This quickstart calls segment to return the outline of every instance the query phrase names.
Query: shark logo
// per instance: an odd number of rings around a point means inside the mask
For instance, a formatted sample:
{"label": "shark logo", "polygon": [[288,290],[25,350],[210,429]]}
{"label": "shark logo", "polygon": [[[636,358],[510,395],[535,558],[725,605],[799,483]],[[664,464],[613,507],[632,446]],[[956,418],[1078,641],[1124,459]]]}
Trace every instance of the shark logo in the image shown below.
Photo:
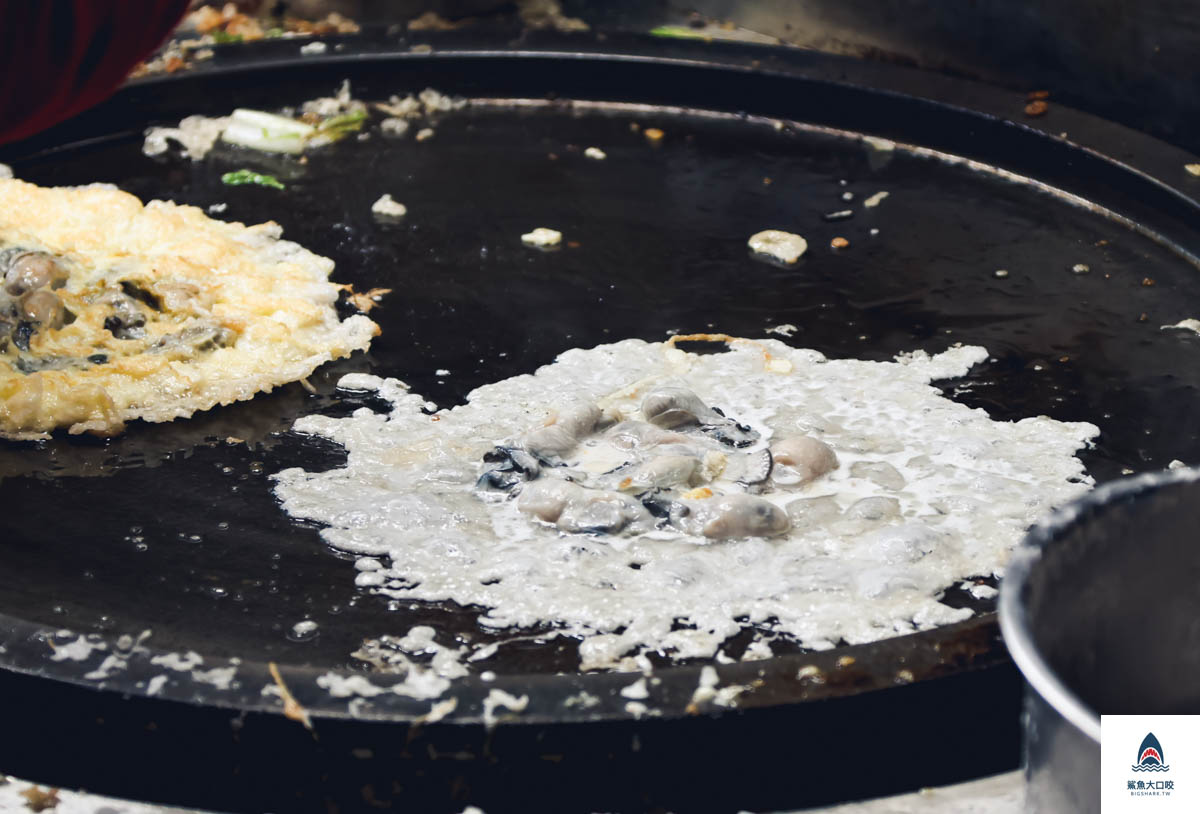
{"label": "shark logo", "polygon": [[1170,767],[1166,764],[1163,748],[1153,733],[1148,733],[1140,745],[1136,763],[1131,767],[1133,771],[1148,771],[1163,772],[1168,771]]}

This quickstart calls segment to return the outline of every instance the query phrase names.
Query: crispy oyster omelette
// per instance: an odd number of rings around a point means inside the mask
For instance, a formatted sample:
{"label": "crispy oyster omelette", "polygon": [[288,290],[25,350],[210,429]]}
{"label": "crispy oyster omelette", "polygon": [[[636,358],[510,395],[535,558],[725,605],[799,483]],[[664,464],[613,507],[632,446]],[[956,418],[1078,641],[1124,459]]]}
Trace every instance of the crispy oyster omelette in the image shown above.
{"label": "crispy oyster omelette", "polygon": [[280,238],[281,228],[272,222],[249,226],[210,219],[198,208],[156,200],[144,205],[136,197],[106,185],[71,188],[43,188],[17,180],[0,180],[0,438],[38,439],[63,426],[71,433],[117,434],[128,420],[166,421],[239,400],[307,376],[322,363],[365,348],[380,329],[368,318],[358,314],[340,322],[334,308],[340,288],[328,279],[334,263]]}

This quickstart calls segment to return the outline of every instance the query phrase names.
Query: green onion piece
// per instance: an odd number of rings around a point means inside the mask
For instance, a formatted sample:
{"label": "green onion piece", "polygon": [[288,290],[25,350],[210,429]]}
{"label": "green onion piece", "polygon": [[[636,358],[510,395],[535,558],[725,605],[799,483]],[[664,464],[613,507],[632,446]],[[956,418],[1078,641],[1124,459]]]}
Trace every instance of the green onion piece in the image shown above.
{"label": "green onion piece", "polygon": [[694,29],[682,26],[665,25],[654,28],[649,31],[649,35],[658,37],[682,39],[701,40],[711,39],[711,35],[704,32],[699,32]]}
{"label": "green onion piece", "polygon": [[366,112],[362,110],[331,117],[320,124],[317,128],[318,132],[330,138],[335,140],[353,132],[361,130],[367,118]]}
{"label": "green onion piece", "polygon": [[247,168],[222,174],[221,179],[223,184],[232,186],[252,184],[276,189],[284,190],[285,186],[274,176],[257,173]]}
{"label": "green onion piece", "polygon": [[213,40],[218,44],[239,43],[243,41],[243,36],[239,34],[231,34],[221,29],[217,29],[212,32]]}

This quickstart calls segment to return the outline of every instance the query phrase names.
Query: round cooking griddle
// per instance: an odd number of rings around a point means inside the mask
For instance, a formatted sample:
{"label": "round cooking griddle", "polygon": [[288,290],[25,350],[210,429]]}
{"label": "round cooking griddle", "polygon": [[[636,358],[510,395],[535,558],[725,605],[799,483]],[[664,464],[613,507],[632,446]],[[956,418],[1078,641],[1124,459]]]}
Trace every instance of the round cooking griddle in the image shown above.
{"label": "round cooking griddle", "polygon": [[[993,604],[950,589],[943,601],[978,611],[968,622],[875,643],[810,654],[778,642],[772,659],[716,666],[722,683],[750,685],[732,708],[690,704],[703,664],[658,661],[642,711],[619,693],[634,676],[578,673],[575,643],[529,631],[483,632],[475,608],[393,602],[354,587],[354,560],[325,546],[314,527],[286,517],[272,496],[270,474],[291,466],[320,471],[345,461],[341,448],[288,432],[297,416],[381,407],[334,390],[337,379],[354,370],[399,377],[441,407],[460,403],[475,386],[536,369],[567,348],[709,330],[757,338],[775,324],[798,326],[790,342],[834,357],[890,360],[897,352],[981,343],[992,356],[964,379],[941,383],[949,396],[1006,421],[1039,414],[1099,424],[1103,435],[1083,459],[1099,481],[1200,456],[1193,401],[1200,378],[1200,337],[1159,328],[1200,312],[1195,202],[1155,179],[1189,160],[1181,152],[1080,114],[1056,110],[1046,124],[1066,129],[1093,149],[980,112],[1020,101],[979,87],[801,53],[695,47],[581,40],[506,51],[471,50],[451,38],[425,54],[377,37],[348,38],[322,58],[297,59],[295,42],[227,50],[190,72],[133,84],[104,106],[6,154],[20,178],[47,185],[111,182],[141,197],[227,207],[218,217],[247,222],[276,219],[287,237],[337,261],[336,281],[394,290],[372,314],[384,329],[368,353],[320,369],[312,395],[296,385],[185,421],[140,426],[109,442],[72,439],[0,447],[0,676],[6,737],[0,740],[0,768],[37,781],[156,801],[216,808],[347,810],[382,805],[451,812],[470,802],[491,810],[777,809],[869,796],[1003,770],[1017,763],[1019,681],[999,641]],[[219,147],[203,161],[141,155],[142,128],[241,106],[275,108],[332,93],[345,77],[363,100],[433,87],[474,100],[470,107],[433,120],[434,139],[349,138],[297,161]],[[350,655],[365,640],[421,624],[434,626],[440,643],[503,643],[446,692],[458,705],[438,723],[421,722],[433,702],[385,692],[368,698],[331,694],[327,677],[364,670]],[[800,232],[810,252],[788,269],[749,256],[745,239],[765,227]],[[494,688],[529,699],[524,711],[485,725],[483,700]],[[221,173],[245,167],[278,175],[288,190],[222,186]],[[562,229],[570,244],[552,253],[523,247],[518,235],[538,225]],[[403,221],[375,220],[369,205],[385,192],[409,206]],[[309,716],[284,715],[280,681]],[[900,141],[893,151],[863,143],[862,132]],[[755,633],[750,628],[725,649],[739,657]],[[293,625],[311,618],[319,635],[295,635]],[[656,147],[633,124],[665,131]],[[861,200],[885,189],[891,196],[870,210]],[[604,162],[582,156],[589,145],[607,152]]]}

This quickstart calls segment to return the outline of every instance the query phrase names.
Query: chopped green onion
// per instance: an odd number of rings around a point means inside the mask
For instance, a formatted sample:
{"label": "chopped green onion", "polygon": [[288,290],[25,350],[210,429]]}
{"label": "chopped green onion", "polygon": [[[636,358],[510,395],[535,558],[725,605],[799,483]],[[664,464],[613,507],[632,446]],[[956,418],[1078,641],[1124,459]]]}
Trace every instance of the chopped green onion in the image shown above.
{"label": "chopped green onion", "polygon": [[223,184],[232,186],[252,184],[282,190],[286,187],[274,176],[257,173],[248,169],[242,169],[222,174],[221,179]]}
{"label": "chopped green onion", "polygon": [[658,37],[682,39],[704,40],[711,39],[711,34],[682,26],[665,25],[654,28],[649,31],[649,35]]}
{"label": "chopped green onion", "polygon": [[213,40],[218,44],[237,43],[243,42],[243,36],[239,34],[231,34],[221,29],[217,29],[212,32]]}
{"label": "chopped green onion", "polygon": [[256,110],[236,109],[221,136],[223,141],[267,152],[291,153],[295,154],[303,151],[306,139],[315,133],[315,128],[291,118]]}
{"label": "chopped green onion", "polygon": [[341,138],[352,132],[356,132],[362,129],[367,117],[366,111],[359,110],[349,113],[334,116],[322,122],[317,128],[318,132],[334,140]]}
{"label": "chopped green onion", "polygon": [[310,144],[314,146],[338,140],[353,132],[360,131],[369,117],[364,109],[330,117],[316,126],[286,116],[250,109],[236,109],[221,134],[221,139],[226,142],[266,152],[299,154]]}

